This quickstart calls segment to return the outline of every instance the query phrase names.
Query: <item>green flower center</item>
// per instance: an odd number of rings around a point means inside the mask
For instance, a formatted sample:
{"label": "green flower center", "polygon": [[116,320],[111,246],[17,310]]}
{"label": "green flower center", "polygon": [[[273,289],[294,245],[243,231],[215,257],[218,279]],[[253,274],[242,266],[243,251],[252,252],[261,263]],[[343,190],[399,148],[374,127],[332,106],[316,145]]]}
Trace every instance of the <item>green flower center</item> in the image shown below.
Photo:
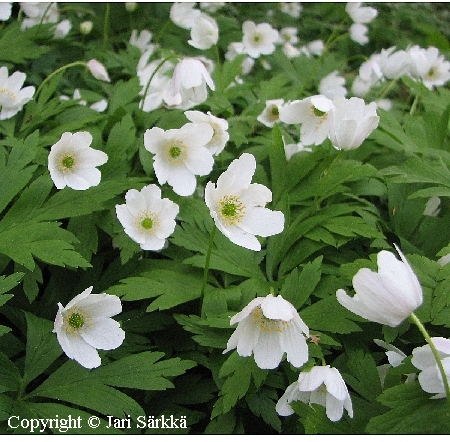
{"label": "green flower center", "polygon": [[226,225],[235,225],[240,222],[245,212],[245,208],[241,201],[237,196],[232,195],[228,195],[219,200],[219,211]]}
{"label": "green flower center", "polygon": [[164,147],[163,151],[165,157],[168,162],[174,165],[179,165],[183,164],[188,155],[187,156],[188,149],[186,145],[182,141],[176,140],[170,140]]}
{"label": "green flower center", "polygon": [[313,112],[316,117],[321,117],[325,115],[326,113],[327,112],[321,111],[318,109],[314,107],[313,108]]}
{"label": "green flower center", "polygon": [[257,34],[253,36],[253,41],[256,43],[260,42],[261,38],[261,36]]}
{"label": "green flower center", "polygon": [[74,313],[72,314],[71,314],[68,320],[69,325],[74,329],[78,329],[82,327],[84,325],[85,321],[82,315],[78,313]]}
{"label": "green flower center", "polygon": [[180,147],[176,146],[174,146],[170,148],[169,152],[171,157],[174,158],[174,159],[179,157],[181,153],[181,151]]}
{"label": "green flower center", "polygon": [[72,169],[75,163],[75,159],[71,156],[67,155],[69,156],[65,156],[61,161],[61,163],[64,169]]}
{"label": "green flower center", "polygon": [[151,229],[153,226],[153,220],[150,218],[144,218],[141,222],[141,226],[145,229]]}
{"label": "green flower center", "polygon": [[270,112],[272,116],[277,117],[279,116],[279,110],[277,106],[274,106],[272,107]]}

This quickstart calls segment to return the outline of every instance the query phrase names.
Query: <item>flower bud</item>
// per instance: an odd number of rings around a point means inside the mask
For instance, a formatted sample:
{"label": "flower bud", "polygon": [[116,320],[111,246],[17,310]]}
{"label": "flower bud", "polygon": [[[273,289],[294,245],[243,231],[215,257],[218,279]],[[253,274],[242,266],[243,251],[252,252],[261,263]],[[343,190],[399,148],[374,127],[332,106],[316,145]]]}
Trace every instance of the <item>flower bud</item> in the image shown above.
{"label": "flower bud", "polygon": [[85,22],[80,23],[80,31],[83,35],[87,35],[90,34],[93,28],[93,25],[92,21],[83,21]]}

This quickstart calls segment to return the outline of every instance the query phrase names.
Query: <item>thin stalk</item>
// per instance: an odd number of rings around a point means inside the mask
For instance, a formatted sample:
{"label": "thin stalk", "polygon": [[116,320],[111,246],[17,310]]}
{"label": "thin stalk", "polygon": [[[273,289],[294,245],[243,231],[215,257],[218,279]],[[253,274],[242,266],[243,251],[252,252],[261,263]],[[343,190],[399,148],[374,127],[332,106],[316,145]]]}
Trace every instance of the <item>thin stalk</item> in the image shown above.
{"label": "thin stalk", "polygon": [[214,242],[214,238],[217,228],[215,224],[214,225],[211,234],[209,246],[207,252],[205,263],[201,293],[201,297],[203,297],[205,293],[206,285],[207,281],[210,262],[211,255]]}
{"label": "thin stalk", "polygon": [[430,336],[425,328],[421,322],[415,314],[411,312],[410,318],[417,326],[424,337],[426,341],[429,345],[437,363],[443,381],[446,394],[446,398],[449,405],[450,405],[450,389],[448,380],[440,357],[438,351],[435,346]]}

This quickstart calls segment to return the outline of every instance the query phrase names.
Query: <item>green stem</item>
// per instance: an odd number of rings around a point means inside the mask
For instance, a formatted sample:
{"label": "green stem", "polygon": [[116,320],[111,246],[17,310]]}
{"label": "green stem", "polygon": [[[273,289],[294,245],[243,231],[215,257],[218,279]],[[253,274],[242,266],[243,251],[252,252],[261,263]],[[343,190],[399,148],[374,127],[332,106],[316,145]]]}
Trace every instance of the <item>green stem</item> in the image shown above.
{"label": "green stem", "polygon": [[411,312],[410,318],[417,326],[424,337],[426,341],[430,347],[434,357],[437,363],[443,381],[446,394],[447,401],[450,406],[450,389],[448,379],[445,372],[442,361],[436,348],[430,336],[421,322],[415,314]]}
{"label": "green stem", "polygon": [[205,293],[206,285],[207,281],[210,262],[211,255],[214,242],[214,238],[217,228],[215,224],[214,225],[212,229],[209,246],[207,252],[205,263],[201,293],[201,297],[203,297]]}
{"label": "green stem", "polygon": [[394,88],[397,83],[398,79],[393,79],[393,80],[388,83],[388,84],[381,93],[379,98],[380,100],[385,98],[390,91]]}
{"label": "green stem", "polygon": [[37,100],[38,95],[42,89],[45,84],[52,78],[59,73],[69,68],[76,66],[87,66],[86,62],[80,61],[76,61],[63,66],[59,68],[47,76],[38,88],[35,94],[35,100]]}
{"label": "green stem", "polygon": [[172,54],[163,59],[158,65],[151,75],[146,85],[144,92],[143,98],[140,105],[140,110],[142,110],[144,105],[145,100],[150,84],[156,73],[162,66],[165,62],[173,58],[177,58],[177,56]]}
{"label": "green stem", "polygon": [[106,3],[105,17],[104,21],[103,38],[103,51],[107,50],[106,49],[108,38],[108,31],[110,15],[110,4],[108,3]]}

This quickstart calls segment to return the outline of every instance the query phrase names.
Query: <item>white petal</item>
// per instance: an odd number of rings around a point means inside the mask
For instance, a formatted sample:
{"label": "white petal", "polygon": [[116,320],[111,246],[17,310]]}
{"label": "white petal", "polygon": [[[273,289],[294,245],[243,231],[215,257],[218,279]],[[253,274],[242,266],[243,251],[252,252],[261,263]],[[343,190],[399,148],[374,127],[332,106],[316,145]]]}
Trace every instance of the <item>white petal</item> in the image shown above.
{"label": "white petal", "polygon": [[266,237],[278,234],[282,232],[284,228],[284,214],[280,211],[273,211],[269,209],[261,207],[255,207],[247,210],[239,225],[239,227],[248,232],[259,236]]}
{"label": "white petal", "polygon": [[103,294],[92,294],[88,297],[81,300],[77,302],[77,306],[84,309],[89,312],[92,317],[109,317],[114,316],[122,312],[122,306],[120,298],[114,295]]}
{"label": "white petal", "polygon": [[259,368],[264,369],[273,369],[278,367],[282,359],[284,352],[280,344],[280,336],[279,332],[268,332],[262,331],[259,336],[258,342],[253,351],[255,361]]}
{"label": "white petal", "polygon": [[88,328],[83,327],[80,333],[86,342],[93,347],[98,349],[109,350],[119,347],[122,343],[125,337],[125,332],[120,328],[120,324],[116,321],[110,318],[94,318],[94,323]]}
{"label": "white petal", "polygon": [[70,334],[62,333],[57,335],[59,343],[68,357],[75,360],[84,367],[89,369],[97,367],[101,365],[101,360],[96,349],[87,343],[82,337],[75,334]]}

